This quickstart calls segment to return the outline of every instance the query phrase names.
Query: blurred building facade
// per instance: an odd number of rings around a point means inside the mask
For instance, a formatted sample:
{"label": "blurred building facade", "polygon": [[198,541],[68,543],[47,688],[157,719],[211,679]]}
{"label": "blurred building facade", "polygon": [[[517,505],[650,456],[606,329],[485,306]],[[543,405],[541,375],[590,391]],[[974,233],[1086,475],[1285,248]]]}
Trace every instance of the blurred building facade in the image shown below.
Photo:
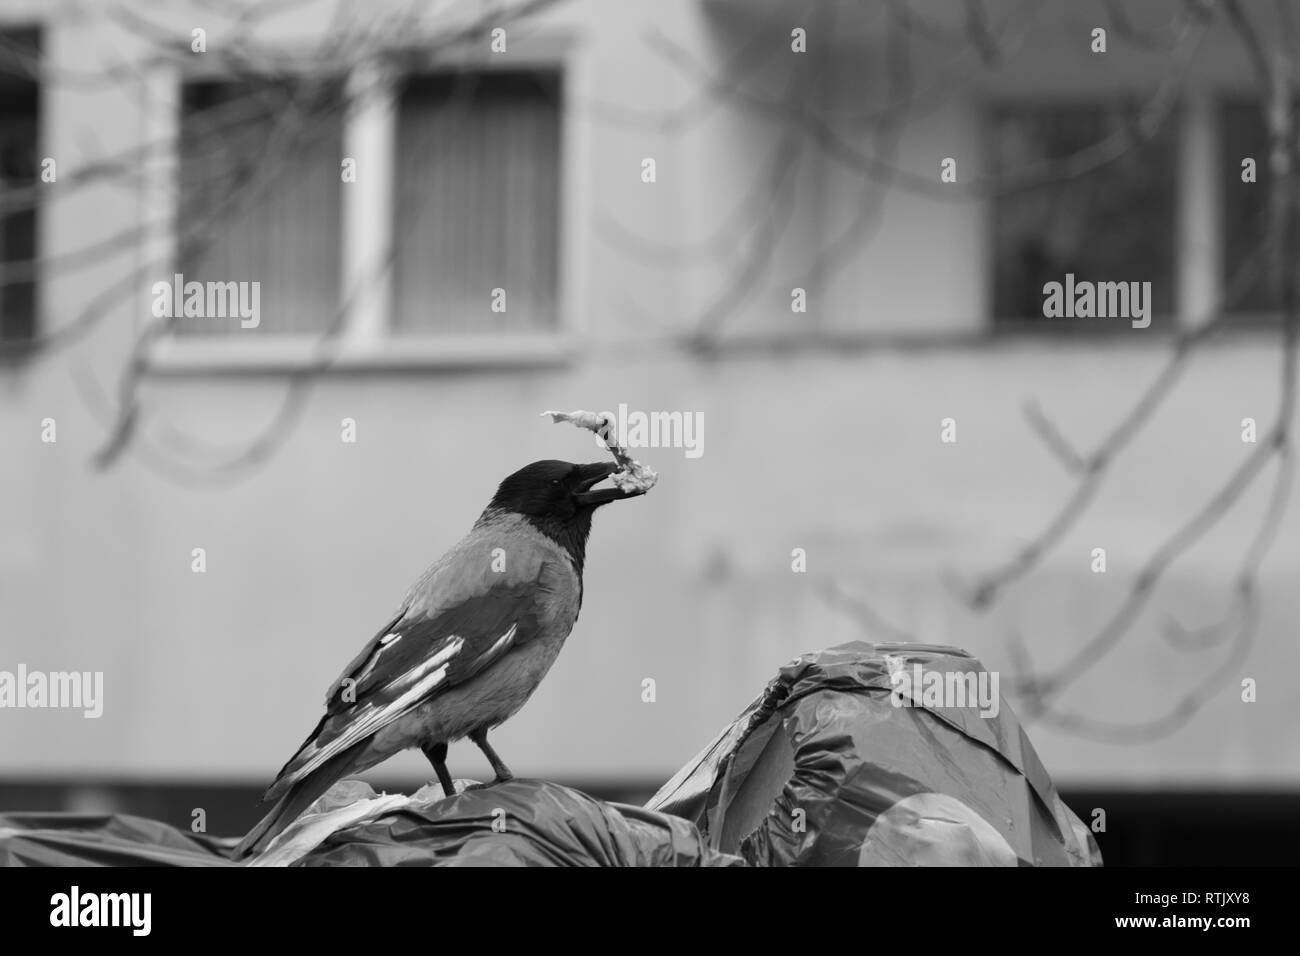
{"label": "blurred building facade", "polygon": [[[0,370],[0,667],[104,672],[104,716],[17,710],[0,716],[0,776],[12,783],[264,783],[316,721],[325,688],[425,566],[466,531],[502,476],[535,458],[600,459],[591,437],[538,418],[544,408],[665,411],[703,416],[701,455],[670,447],[636,450],[662,477],[649,497],[600,512],[589,549],[584,610],[567,648],[531,704],[493,739],[516,773],[580,784],[656,786],[705,744],[794,655],[851,639],[886,640],[826,594],[856,596],[917,640],[963,647],[1009,675],[1013,638],[1045,669],[1064,661],[1113,614],[1148,555],[1206,502],[1254,446],[1242,441],[1242,419],[1271,423],[1278,397],[1276,316],[1265,292],[1243,297],[1230,331],[1203,348],[1165,404],[1116,462],[1083,520],[987,613],[972,612],[950,586],[1004,562],[1054,514],[1076,483],[1027,425],[1022,407],[1032,399],[1084,450],[1102,439],[1168,361],[1170,335],[1209,316],[1252,247],[1239,161],[1262,150],[1249,57],[1221,21],[1182,59],[1175,4],[1150,4],[1128,43],[1102,3],[1050,4],[1022,29],[1007,26],[1015,5],[988,3],[992,49],[981,50],[948,4],[916,3],[905,35],[888,7],[690,1],[606,3],[583,0],[502,24],[505,50],[469,8],[377,2],[328,49],[332,5],[281,6],[248,33],[199,9],[130,4],[119,20],[8,1],[0,11],[13,58],[33,34],[46,72],[4,82],[6,189],[41,189],[32,221],[5,229],[4,262],[41,261],[31,283],[6,282],[4,331],[10,344],[78,327],[57,350],[13,351]],[[1235,658],[1180,730],[1119,743],[1028,721],[1035,745],[1063,791],[1294,790],[1300,778],[1300,698],[1288,686],[1300,665],[1297,514],[1292,508],[1259,577],[1260,621],[1253,642],[1187,649],[1168,639],[1170,619],[1192,628],[1221,618],[1267,498],[1266,480],[1167,572],[1134,633],[1059,699],[1061,709],[1124,725],[1159,717]],[[1102,280],[1151,280],[1156,317],[1147,329],[1104,318],[1048,325],[1032,314],[1044,276],[1070,272]],[[185,318],[151,337],[155,282],[186,279],[262,282],[260,323]],[[996,189],[1005,168],[1047,164],[1148,115],[1161,130],[1092,171]],[[140,407],[127,449],[104,471],[91,465],[117,425],[123,393]],[[423,757],[407,754],[374,774],[380,781],[428,776]],[[455,747],[453,773],[483,776],[479,754]],[[105,156],[121,161],[116,176],[88,175]],[[1091,51],[1093,27],[1109,28],[1107,53]],[[1093,574],[1093,548],[1107,549],[1107,573]],[[43,159],[56,160],[57,181],[40,181]],[[1242,703],[1242,680],[1257,681],[1257,701]],[[147,370],[123,391],[134,356]]]}

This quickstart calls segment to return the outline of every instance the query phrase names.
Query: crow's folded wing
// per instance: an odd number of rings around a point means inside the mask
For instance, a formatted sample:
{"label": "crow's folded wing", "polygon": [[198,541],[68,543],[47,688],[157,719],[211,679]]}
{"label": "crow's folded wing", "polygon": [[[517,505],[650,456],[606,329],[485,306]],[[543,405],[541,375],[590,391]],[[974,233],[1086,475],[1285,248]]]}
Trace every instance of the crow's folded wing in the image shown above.
{"label": "crow's folded wing", "polygon": [[270,800],[335,756],[366,739],[422,703],[474,676],[513,648],[534,638],[541,628],[539,600],[544,589],[539,581],[510,583],[499,578],[500,583],[488,585],[486,590],[426,617],[418,612],[404,612],[372,639],[330,690],[327,700],[327,712],[309,738],[283,768],[267,794]]}

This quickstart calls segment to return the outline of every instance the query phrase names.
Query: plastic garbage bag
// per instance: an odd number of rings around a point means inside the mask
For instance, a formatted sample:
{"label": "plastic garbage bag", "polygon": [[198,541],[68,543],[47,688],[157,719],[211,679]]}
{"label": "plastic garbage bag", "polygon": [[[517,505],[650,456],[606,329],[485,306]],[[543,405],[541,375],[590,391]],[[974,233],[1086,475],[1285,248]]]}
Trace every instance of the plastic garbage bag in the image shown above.
{"label": "plastic garbage bag", "polygon": [[[444,798],[438,784],[430,784],[395,806],[384,806],[378,815],[329,834],[291,862],[296,866],[694,866],[741,865],[741,861],[707,848],[693,825],[677,817],[628,806],[598,801],[578,791],[547,782],[518,779],[477,789],[469,789]],[[282,846],[278,839],[264,856],[273,857]],[[291,839],[298,825],[281,836]]]}
{"label": "plastic garbage bag", "polygon": [[[711,847],[761,866],[891,866],[924,865],[1018,866],[1100,866],[1102,858],[1092,835],[1060,798],[1014,713],[995,691],[994,682],[977,660],[959,649],[929,645],[851,643],[801,656],[786,666],[755,701],[654,796],[646,807],[679,815],[695,823]],[[967,696],[961,707],[945,689]]]}
{"label": "plastic garbage bag", "polygon": [[[446,798],[436,783],[411,795],[377,795],[366,783],[353,780],[339,782],[249,865],[259,866],[685,866],[744,865],[705,846],[695,826],[678,817],[596,800],[578,791],[547,782],[520,780],[465,791]],[[20,813],[0,815],[0,866],[236,866],[228,857],[238,839],[210,837],[137,816]]]}

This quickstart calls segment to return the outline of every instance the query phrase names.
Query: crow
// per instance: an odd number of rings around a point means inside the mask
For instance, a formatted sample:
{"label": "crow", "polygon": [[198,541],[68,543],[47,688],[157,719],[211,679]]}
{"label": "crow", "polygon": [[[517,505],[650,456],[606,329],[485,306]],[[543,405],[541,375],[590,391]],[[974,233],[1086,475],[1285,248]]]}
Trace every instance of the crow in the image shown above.
{"label": "crow", "polygon": [[429,568],[408,591],[395,615],[364,647],[327,691],[325,716],[281,770],[263,798],[276,804],[232,852],[236,860],[264,851],[271,841],[342,777],[364,771],[403,749],[420,747],[432,765],[445,794],[455,792],[446,763],[448,744],[468,736],[489,760],[497,781],[511,780],[511,772],[488,742],[487,733],[517,712],[531,696],[556,659],[577,618],[582,601],[585,548],[595,510],[607,503],[644,493],[643,489],[593,488],[619,468],[615,463],[576,464],[548,459],[532,463],[506,478],[467,535]]}

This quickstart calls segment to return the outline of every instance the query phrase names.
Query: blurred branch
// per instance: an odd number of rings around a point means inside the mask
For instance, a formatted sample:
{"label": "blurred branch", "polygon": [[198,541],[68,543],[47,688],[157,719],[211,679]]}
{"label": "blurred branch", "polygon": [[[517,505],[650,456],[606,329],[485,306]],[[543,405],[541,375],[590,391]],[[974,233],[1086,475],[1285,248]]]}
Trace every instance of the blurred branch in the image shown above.
{"label": "blurred branch", "polygon": [[967,591],[965,598],[973,609],[982,610],[990,606],[1006,588],[1032,571],[1043,556],[1060,543],[1087,510],[1105,480],[1106,473],[1114,461],[1152,419],[1183,375],[1196,350],[1217,332],[1230,314],[1231,307],[1262,274],[1267,240],[1260,240],[1253,255],[1247,256],[1233,277],[1221,303],[1201,322],[1176,334],[1169,357],[1161,370],[1116,425],[1090,453],[1080,456],[1035,404],[1027,413],[1034,431],[1072,474],[1083,476],[1075,488],[1048,522],[1004,565],[981,576]]}
{"label": "blurred branch", "polygon": [[1177,36],[1188,19],[1206,16],[1213,4],[1201,1],[1185,3],[1181,13],[1168,23],[1154,30],[1141,30],[1134,26],[1123,3],[1118,0],[1104,0],[1104,4],[1111,27],[1115,34],[1134,46],[1148,52],[1167,52],[1175,48],[1178,42]]}
{"label": "blurred branch", "polygon": [[979,52],[981,60],[986,67],[996,66],[1002,59],[1000,46],[990,26],[982,0],[964,0],[965,34],[971,45]]}
{"label": "blurred branch", "polygon": [[[1281,350],[1278,405],[1272,424],[1261,441],[1201,509],[1158,546],[1136,575],[1126,597],[1102,627],[1061,664],[1049,671],[1021,676],[1017,682],[1038,718],[1066,732],[1120,742],[1144,742],[1163,736],[1185,725],[1236,670],[1253,638],[1259,618],[1257,575],[1276,538],[1294,485],[1293,455],[1289,446],[1297,395],[1297,345],[1300,340],[1300,276],[1284,266],[1300,258],[1300,179],[1296,167],[1294,68],[1295,30],[1288,11],[1279,15],[1286,39],[1270,62],[1256,32],[1236,3],[1229,3],[1229,18],[1255,62],[1257,72],[1265,78],[1269,137],[1272,145],[1275,189],[1271,210],[1269,247],[1274,259],[1273,277],[1282,301]],[[1236,637],[1217,669],[1159,717],[1135,723],[1104,721],[1057,708],[1051,701],[1095,666],[1129,633],[1167,568],[1230,512],[1270,461],[1278,461],[1272,495],[1237,573],[1228,612],[1217,625],[1192,634],[1184,629],[1173,638],[1185,646],[1208,647],[1218,643],[1235,627]]]}
{"label": "blurred branch", "polygon": [[[272,115],[275,121],[258,144],[258,156],[226,155],[228,162],[204,166],[212,177],[202,185],[220,200],[198,212],[178,217],[174,235],[183,258],[199,254],[216,239],[228,217],[251,203],[282,174],[287,153],[311,141],[317,126],[352,109],[352,98],[342,95],[325,110],[306,108],[322,85],[375,57],[402,57],[416,34],[422,37],[422,58],[484,39],[489,28],[521,21],[564,0],[532,0],[512,5],[493,5],[433,35],[415,28],[429,8],[416,3],[384,20],[382,30],[363,18],[368,33],[340,27],[346,4],[336,3],[320,43],[308,52],[260,42],[255,32],[267,19],[301,5],[304,0],[275,0],[211,9],[229,28],[216,55],[224,81],[251,81],[249,92],[192,116],[193,125],[208,144],[207,155],[229,154],[225,131],[237,130],[253,117]],[[134,447],[143,463],[174,481],[195,485],[223,484],[269,459],[285,442],[304,405],[305,387],[332,362],[340,324],[360,292],[374,286],[391,268],[398,242],[393,242],[386,260],[345,295],[345,300],[317,339],[317,358],[291,375],[284,400],[268,427],[250,441],[203,465],[183,460],[198,445],[176,429],[161,432],[162,445],[140,440],[138,433],[146,417],[140,394],[154,342],[171,332],[170,320],[150,321],[136,334],[116,389],[116,401],[109,401],[85,369],[77,376],[78,391],[96,416],[114,407],[105,438],[92,463],[106,468]],[[55,88],[119,86],[129,95],[145,90],[150,71],[181,64],[190,58],[190,34],[166,28],[126,5],[114,3],[94,11],[75,9],[77,17],[100,16],[146,42],[138,56],[87,71],[52,69],[45,57],[0,37],[0,51],[19,74]],[[72,321],[40,330],[36,339],[0,343],[0,351],[46,356],[77,341],[121,303],[175,264],[169,258],[139,263],[96,293]],[[0,264],[0,284],[49,278],[54,272],[76,273],[143,246],[162,223],[136,223],[84,247],[54,256]],[[156,186],[150,178],[152,158],[177,155],[179,140],[170,138],[93,158],[60,178],[57,197],[94,185]],[[53,197],[52,186],[39,183],[5,191],[0,200],[0,217],[30,211]],[[306,79],[291,90],[281,86],[272,97],[260,81],[288,73]],[[457,84],[450,106],[463,111],[476,80]]]}
{"label": "blurred branch", "polygon": [[887,621],[866,601],[860,595],[847,593],[835,580],[826,579],[820,582],[818,593],[830,607],[844,612],[856,621],[866,633],[881,642],[908,643],[920,643],[916,635]]}
{"label": "blurred branch", "polygon": [[[1008,651],[1026,713],[1069,733],[1130,742],[1154,739],[1184,725],[1221,687],[1251,643],[1259,616],[1257,576],[1288,506],[1295,471],[1289,446],[1296,392],[1296,291],[1294,278],[1284,288],[1278,408],[1260,442],[1202,505],[1151,551],[1115,610],[1059,664],[1046,670],[1036,668],[1021,637],[1012,638]],[[984,200],[1039,186],[1059,186],[1115,162],[1157,135],[1172,111],[1217,4],[1203,0],[1188,0],[1166,26],[1140,31],[1119,3],[1105,3],[1112,27],[1120,37],[1143,50],[1168,54],[1164,74],[1131,123],[1066,157],[1036,161],[955,186],[902,168],[889,154],[897,141],[894,123],[917,100],[906,53],[914,35],[929,42],[973,49],[987,67],[1005,56],[981,2],[964,3],[959,45],[954,31],[911,16],[908,8],[892,2],[885,6],[891,29],[884,47],[896,60],[885,109],[861,111],[875,137],[872,148],[850,143],[839,126],[846,118],[790,100],[775,101],[749,89],[741,76],[707,68],[665,37],[654,37],[650,47],[717,100],[785,130],[796,129],[826,157],[864,180],[863,214],[840,240],[814,252],[814,261],[833,246],[831,261],[846,261],[862,247],[883,196],[893,187],[948,200]],[[1225,17],[1247,50],[1268,108],[1274,170],[1283,184],[1268,208],[1255,249],[1244,256],[1218,302],[1195,323],[1173,335],[1168,359],[1106,435],[1089,451],[1076,446],[1036,401],[1026,404],[1025,416],[1032,433],[1075,481],[1073,489],[1042,528],[1004,564],[982,575],[962,596],[973,611],[988,611],[1012,584],[1032,573],[1088,511],[1116,461],[1156,417],[1202,345],[1221,332],[1237,303],[1267,274],[1276,277],[1298,258],[1291,65],[1297,34],[1290,9],[1278,9],[1280,48],[1272,57],[1238,0],[1224,0]],[[1220,649],[1224,660],[1163,714],[1134,722],[1103,721],[1061,708],[1063,693],[1102,662],[1135,627],[1168,569],[1229,515],[1275,459],[1277,467],[1270,501],[1238,568],[1222,619],[1197,630],[1166,622],[1164,637],[1180,648]],[[917,638],[887,621],[865,602],[830,581],[820,591],[830,605],[851,614],[870,635],[907,642]],[[715,334],[723,319],[723,300],[743,299],[766,265],[770,250],[758,247],[759,256],[738,269],[738,279],[697,320],[700,337]],[[814,266],[803,286],[825,280]]]}
{"label": "blurred branch", "polygon": [[[1000,170],[995,176],[979,177],[955,183],[940,183],[936,177],[901,168],[874,152],[865,152],[848,141],[822,112],[809,109],[806,103],[792,104],[770,100],[745,88],[739,81],[703,65],[683,47],[659,33],[652,37],[649,45],[667,61],[718,98],[752,115],[778,124],[793,123],[829,157],[854,174],[890,182],[905,190],[936,198],[974,202],[1081,177],[1120,160],[1134,149],[1158,135],[1176,102],[1190,65],[1208,26],[1208,16],[1187,17],[1165,73],[1150,99],[1140,108],[1134,120],[1108,136],[1068,156],[1037,161],[1016,169]],[[893,100],[883,110],[887,115],[910,104]],[[910,19],[902,19],[905,33],[910,36]]]}

